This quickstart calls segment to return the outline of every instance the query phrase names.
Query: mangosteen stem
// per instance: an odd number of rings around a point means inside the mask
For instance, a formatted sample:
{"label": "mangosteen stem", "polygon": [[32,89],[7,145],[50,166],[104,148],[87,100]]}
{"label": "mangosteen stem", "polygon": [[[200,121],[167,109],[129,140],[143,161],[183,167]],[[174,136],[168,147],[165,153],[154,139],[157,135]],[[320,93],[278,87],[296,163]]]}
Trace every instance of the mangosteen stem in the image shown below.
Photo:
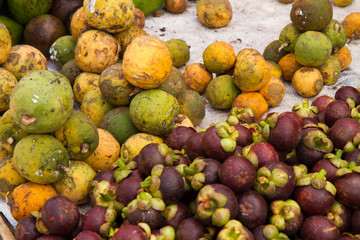
{"label": "mangosteen stem", "polygon": [[152,182],[151,177],[147,178],[145,180],[140,183],[140,187],[144,189],[146,189],[150,187]]}
{"label": "mangosteen stem", "polygon": [[259,183],[262,184],[269,183],[269,180],[264,176],[262,176],[258,178]]}
{"label": "mangosteen stem", "polygon": [[21,123],[26,126],[30,125],[37,121],[37,118],[35,117],[30,117],[30,116],[26,114],[22,114],[21,117]]}
{"label": "mangosteen stem", "polygon": [[189,167],[191,166],[187,167],[184,167],[184,171],[185,175],[190,175],[191,176],[195,174],[196,173],[196,169],[193,167]]}

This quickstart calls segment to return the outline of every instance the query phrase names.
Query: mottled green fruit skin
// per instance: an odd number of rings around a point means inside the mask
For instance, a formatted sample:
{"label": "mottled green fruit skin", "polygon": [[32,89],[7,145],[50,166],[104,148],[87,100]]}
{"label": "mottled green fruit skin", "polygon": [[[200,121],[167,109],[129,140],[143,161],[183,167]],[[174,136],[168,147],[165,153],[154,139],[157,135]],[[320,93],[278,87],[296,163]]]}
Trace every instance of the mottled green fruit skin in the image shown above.
{"label": "mottled green fruit skin", "polygon": [[204,119],[205,115],[205,105],[204,100],[200,94],[196,91],[189,89],[183,93],[179,100],[180,108],[181,106],[180,113],[188,117],[194,125],[198,124]]}
{"label": "mottled green fruit skin", "polygon": [[290,23],[284,27],[281,31],[279,37],[281,44],[286,44],[288,45],[284,45],[283,49],[287,52],[293,52],[294,50],[295,44],[298,37],[301,33],[301,32],[296,29],[293,23]]}
{"label": "mottled green fruit skin", "polygon": [[48,134],[32,134],[25,137],[15,146],[14,153],[14,165],[20,175],[30,181],[41,184],[50,184],[56,182],[64,173],[64,167],[69,167],[70,162],[67,151],[63,145],[54,137]]}
{"label": "mottled green fruit skin", "polygon": [[183,39],[171,39],[167,41],[166,42],[173,56],[173,66],[177,68],[183,66],[189,61],[190,57],[190,48]]}
{"label": "mottled green fruit skin", "polygon": [[[49,133],[55,131],[65,123],[72,112],[74,101],[72,88],[68,79],[59,73],[47,70],[38,70],[30,73],[23,77],[16,85],[10,97],[10,112],[15,122],[25,131],[29,133]],[[36,118],[36,120],[31,124],[24,122],[24,116],[28,116],[28,118]]]}
{"label": "mottled green fruit skin", "polygon": [[24,30],[24,27],[20,24],[12,19],[5,16],[0,16],[0,23],[1,23],[5,24],[10,33],[12,42],[12,46],[19,44],[22,38]]}
{"label": "mottled green fruit skin", "polygon": [[319,67],[318,68],[323,78],[323,81],[324,85],[332,85],[336,83],[340,75],[341,71],[341,64],[337,57],[336,57],[332,55],[329,58],[324,64]]}
{"label": "mottled green fruit skin", "polygon": [[265,60],[270,61],[277,63],[281,60],[280,59],[288,53],[283,49],[279,50],[282,44],[280,40],[275,40],[271,42],[265,47],[263,54],[263,58],[264,56]]}
{"label": "mottled green fruit skin", "polygon": [[290,18],[294,25],[298,30],[302,32],[309,31],[321,31],[326,25],[330,23],[330,22],[333,17],[333,9],[332,4],[330,0],[296,0],[293,4],[290,13]]}
{"label": "mottled green fruit skin", "polygon": [[99,82],[99,86],[100,90],[107,102],[115,106],[128,106],[130,103],[133,97],[131,94],[136,88],[131,83],[126,80],[122,70],[122,63],[115,63],[109,67],[104,70],[100,75]]}
{"label": "mottled green fruit skin", "polygon": [[133,122],[138,129],[143,132],[159,136],[165,135],[174,127],[175,123],[175,117],[179,114],[180,110],[180,106],[176,98],[170,94],[162,90],[158,89],[151,89],[149,90],[145,90],[137,94],[133,99],[130,104],[129,109],[130,113],[130,117]]}
{"label": "mottled green fruit skin", "polygon": [[[70,116],[63,126],[60,127],[55,133],[55,137],[64,145],[68,152],[69,156],[71,160],[83,160],[90,156],[94,152],[97,147],[99,143],[99,137],[98,130],[94,122],[81,111],[73,110]],[[88,147],[86,152],[82,151],[85,143]]]}
{"label": "mottled green fruit skin", "polygon": [[119,107],[113,109],[106,113],[106,114],[102,120],[100,126],[100,128],[104,129],[110,132],[114,137],[121,145],[131,136],[135,134],[140,132],[140,130],[136,128],[130,117],[129,108],[130,107]]}
{"label": "mottled green fruit skin", "polygon": [[136,8],[140,9],[144,14],[146,16],[148,16],[154,13],[163,6],[164,0],[133,0],[133,2]]}
{"label": "mottled green fruit skin", "polygon": [[76,42],[72,35],[67,35],[58,38],[52,43],[49,49],[50,59],[55,62],[55,64],[61,67],[67,62],[72,59],[74,59],[75,50]]}
{"label": "mottled green fruit skin", "polygon": [[157,88],[165,91],[172,95],[176,98],[179,99],[186,89],[186,81],[184,76],[181,72],[180,70],[173,66],[169,77],[162,85]]}
{"label": "mottled green fruit skin", "polygon": [[9,146],[13,149],[18,142],[24,137],[28,135],[28,133],[21,129],[15,122],[12,117],[10,113],[10,110],[7,110],[2,116],[0,120],[0,144],[8,150],[12,150],[11,149],[7,147]]}
{"label": "mottled green fruit skin", "polygon": [[308,31],[301,34],[296,42],[294,52],[297,61],[301,64],[305,66],[309,66],[316,67],[320,66],[326,62],[330,56],[332,52],[332,45],[330,39],[324,34],[320,32],[314,31]]}
{"label": "mottled green fruit skin", "polygon": [[328,25],[324,28],[322,32],[329,38],[332,44],[333,48],[333,53],[335,53],[339,51],[345,45],[347,41],[347,38],[346,31],[343,25],[338,21],[334,19],[332,19]]}
{"label": "mottled green fruit skin", "polygon": [[12,17],[13,18],[18,22],[23,25],[27,23],[29,20],[38,15],[47,13],[50,9],[52,5],[53,0],[34,0],[30,1],[26,0],[8,0],[7,2],[8,8]]}
{"label": "mottled green fruit skin", "polygon": [[237,87],[234,82],[232,77],[229,75],[222,75],[215,78],[211,81],[209,83],[207,87],[205,92],[206,98],[211,106],[216,109],[224,110],[229,109],[231,108],[233,101],[241,92],[241,90],[237,88]]}
{"label": "mottled green fruit skin", "polygon": [[75,81],[76,77],[82,73],[82,70],[80,69],[76,63],[75,59],[71,59],[62,66],[60,73],[62,74],[69,80],[72,87]]}

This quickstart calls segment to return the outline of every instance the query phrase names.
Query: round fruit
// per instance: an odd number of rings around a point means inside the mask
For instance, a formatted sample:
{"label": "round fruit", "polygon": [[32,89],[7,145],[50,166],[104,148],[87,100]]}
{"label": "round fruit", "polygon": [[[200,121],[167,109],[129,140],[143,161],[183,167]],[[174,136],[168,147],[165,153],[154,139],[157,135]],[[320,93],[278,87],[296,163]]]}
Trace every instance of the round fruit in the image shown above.
{"label": "round fruit", "polygon": [[341,7],[344,7],[352,3],[354,1],[352,0],[333,0],[334,4]]}
{"label": "round fruit", "polygon": [[178,101],[180,105],[180,114],[182,114],[188,117],[194,125],[198,124],[204,119],[205,115],[205,105],[204,100],[201,95],[197,92],[193,90],[189,89],[187,89],[182,95],[179,99]]}
{"label": "round fruit", "polygon": [[52,1],[46,0],[37,0],[29,2],[30,1],[18,0],[8,0],[7,2],[9,11],[11,15],[15,20],[21,24],[26,24],[29,20],[38,15],[47,13],[50,9],[52,5]]}
{"label": "round fruit", "polygon": [[158,10],[163,6],[164,0],[133,0],[135,7],[139,9],[143,12],[145,16],[148,16],[154,13]]}
{"label": "round fruit", "polygon": [[209,28],[219,28],[228,25],[232,18],[232,8],[231,4],[229,0],[199,0],[196,4],[196,10],[198,18],[202,25]]}
{"label": "round fruit", "polygon": [[5,69],[1,68],[0,69],[0,100],[1,98],[0,105],[0,110],[1,112],[5,111],[10,108],[9,107],[10,96],[14,88],[18,81],[17,80],[15,76],[10,72]]}
{"label": "round fruit", "polygon": [[84,0],[84,4],[83,2],[85,16],[87,23],[93,27],[110,33],[115,33],[120,32],[128,28],[132,24],[134,17],[134,4],[132,0],[99,0],[95,1],[89,0]]}
{"label": "round fruit", "polygon": [[62,36],[56,39],[51,45],[49,49],[50,59],[51,60],[55,62],[58,66],[63,66],[65,63],[74,58],[76,42],[72,35],[65,35],[67,36]]}
{"label": "round fruit", "polygon": [[166,41],[166,42],[173,56],[173,66],[177,68],[183,66],[187,63],[190,58],[190,48],[184,40],[180,39],[170,39]]}
{"label": "round fruit", "polygon": [[14,152],[14,164],[19,173],[25,178],[30,181],[41,184],[50,184],[55,182],[62,177],[69,164],[69,158],[66,148],[54,137],[47,134],[31,134],[21,139],[15,147]]}
{"label": "round fruit", "polygon": [[319,67],[318,68],[323,77],[323,81],[325,85],[331,85],[336,83],[340,75],[341,71],[341,64],[337,57],[336,57],[332,55],[329,58],[324,64]]}
{"label": "round fruit", "polygon": [[74,96],[75,100],[80,103],[82,102],[85,94],[89,91],[94,89],[95,90],[99,90],[99,84],[100,74],[88,72],[81,72],[75,79],[73,84],[73,88]]}
{"label": "round fruit", "polygon": [[10,102],[10,112],[15,122],[25,131],[31,133],[49,133],[56,130],[66,122],[72,111],[74,102],[73,97],[73,92],[70,83],[62,74],[46,70],[39,70],[30,73],[24,77],[16,85],[11,95]]}
{"label": "round fruit", "polygon": [[126,79],[134,86],[144,89],[149,89],[158,87],[167,80],[171,72],[173,61],[173,57],[171,52],[166,43],[159,38],[155,36],[141,35],[132,41],[128,46],[123,57],[123,72]]}
{"label": "round fruit", "polygon": [[0,160],[0,183],[1,181],[0,188],[0,193],[6,194],[7,192],[15,190],[14,189],[14,188],[23,183],[27,182],[27,179],[20,175],[15,167],[13,157],[9,156],[5,157]]}
{"label": "round fruit", "polygon": [[207,70],[216,74],[221,74],[226,72],[232,68],[234,66],[236,57],[234,49],[231,44],[221,41],[216,41],[218,42],[211,43],[204,51],[202,56],[205,67]]}
{"label": "round fruit", "polygon": [[278,63],[282,71],[282,74],[283,80],[290,82],[291,82],[292,78],[294,74],[298,69],[302,67],[302,65],[296,61],[296,57],[295,57],[294,53],[288,53],[280,59]]}
{"label": "round fruit", "polygon": [[120,51],[120,58],[123,58],[124,53],[126,50],[129,44],[137,37],[141,35],[145,35],[146,33],[143,29],[136,25],[131,25],[130,27],[122,31],[117,33],[114,35],[117,39],[119,42],[121,50]]}
{"label": "round fruit", "polygon": [[80,7],[79,9],[75,11],[75,12],[72,16],[70,22],[70,30],[71,34],[76,41],[80,35],[84,32],[88,30],[93,29],[87,22],[86,20],[84,11],[84,7]]}
{"label": "round fruit", "polygon": [[185,77],[186,85],[188,89],[192,89],[200,94],[204,93],[208,84],[212,79],[213,78],[211,73],[210,72],[206,70],[205,65],[201,63],[192,63],[186,67],[183,73],[184,77]]}
{"label": "round fruit", "polygon": [[259,93],[262,94],[268,103],[270,107],[272,107],[276,106],[280,103],[283,98],[285,94],[285,87],[283,83],[280,79],[275,77],[271,77],[269,81],[259,90]]}
{"label": "round fruit", "polygon": [[322,90],[323,86],[323,79],[321,74],[319,70],[315,68],[309,67],[303,67],[298,70],[295,73],[292,80],[292,85],[298,94],[304,97],[312,97],[316,95]]}
{"label": "round fruit", "polygon": [[0,40],[1,38],[0,47],[0,64],[6,62],[10,54],[12,45],[12,42],[10,33],[7,28],[5,24],[1,23],[0,24]]}
{"label": "round fruit", "polygon": [[343,25],[346,31],[347,37],[356,39],[360,38],[360,13],[358,12],[354,12],[347,15],[342,22]]}
{"label": "round fruit", "polygon": [[345,70],[350,64],[352,60],[351,52],[349,50],[346,46],[343,46],[339,51],[334,54],[334,56],[338,58],[340,62],[341,66],[341,71]]}
{"label": "round fruit", "polygon": [[0,16],[0,23],[1,23],[5,24],[11,36],[12,46],[19,44],[19,43],[22,39],[23,31],[24,31],[24,27],[13,19],[9,17],[5,16]]}
{"label": "round fruit", "polygon": [[268,104],[266,100],[262,94],[258,92],[243,92],[238,95],[234,100],[231,107],[235,107],[250,108],[254,111],[254,115],[255,119],[259,120],[265,113],[268,109]]}
{"label": "round fruit", "polygon": [[335,53],[339,51],[345,45],[347,41],[347,36],[346,31],[344,27],[341,23],[334,19],[332,19],[328,25],[324,28],[322,32],[329,38],[332,44],[333,48],[333,53]]}
{"label": "round fruit", "polygon": [[130,117],[137,128],[143,132],[155,135],[163,135],[167,133],[174,127],[175,123],[175,117],[179,114],[180,106],[178,102],[175,97],[168,93],[162,90],[158,89],[149,89],[151,90],[146,90],[139,93],[134,97],[130,104],[129,111],[130,109]]}

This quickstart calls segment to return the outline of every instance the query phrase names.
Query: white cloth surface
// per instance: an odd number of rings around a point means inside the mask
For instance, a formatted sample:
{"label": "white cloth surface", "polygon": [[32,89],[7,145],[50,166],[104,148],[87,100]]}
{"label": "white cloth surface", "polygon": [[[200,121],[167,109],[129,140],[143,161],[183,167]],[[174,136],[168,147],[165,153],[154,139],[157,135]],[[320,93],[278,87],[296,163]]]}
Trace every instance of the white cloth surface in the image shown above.
{"label": "white cloth surface", "polygon": [[[236,53],[245,48],[253,48],[262,53],[267,45],[274,40],[278,39],[281,29],[290,22],[290,12],[292,4],[288,4],[280,3],[279,0],[230,0],[232,6],[233,14],[232,19],[226,27],[214,29],[210,29],[202,26],[197,17],[196,12],[196,5],[195,1],[189,1],[188,7],[184,13],[178,14],[173,14],[168,12],[163,8],[158,11],[162,15],[159,17],[147,16],[144,29],[149,35],[154,35],[159,37],[165,41],[172,38],[181,39],[191,46],[190,51],[190,59],[187,65],[197,62],[202,62],[202,54],[207,46],[216,41],[224,41],[230,43],[234,48]],[[333,96],[337,88],[342,85],[351,85],[356,87],[360,87],[360,39],[352,41],[346,45],[349,48],[352,55],[352,61],[348,69],[342,72],[337,83],[331,86],[326,86],[318,95],[325,95]],[[296,93],[289,83],[285,83],[286,91],[285,96],[280,105],[274,108],[270,108],[268,112],[279,112],[291,110],[292,106],[297,103],[300,103],[302,98]],[[205,128],[218,121],[225,120],[228,115],[228,111],[221,111],[212,109],[207,103],[205,119],[196,127],[201,127]],[[360,12],[360,0],[354,0],[352,4],[346,7],[340,7],[334,6],[333,10],[333,18],[341,22],[347,15],[353,12]],[[14,227],[17,223],[11,215],[9,209],[4,200],[0,198],[0,209]],[[81,209],[84,213],[89,206],[82,206]],[[52,70],[56,69],[53,65],[49,64],[49,69]],[[185,66],[179,69],[184,70]]]}

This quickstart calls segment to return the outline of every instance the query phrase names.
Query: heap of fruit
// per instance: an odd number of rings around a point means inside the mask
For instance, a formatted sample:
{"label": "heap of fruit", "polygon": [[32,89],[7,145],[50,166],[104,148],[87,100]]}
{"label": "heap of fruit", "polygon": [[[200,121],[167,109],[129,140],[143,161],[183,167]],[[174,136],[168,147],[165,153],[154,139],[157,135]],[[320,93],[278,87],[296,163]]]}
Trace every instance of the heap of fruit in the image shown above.
{"label": "heap of fruit", "polygon": [[[309,22],[324,25],[318,29],[305,29],[302,20],[296,20],[286,27],[285,37],[276,42],[277,47],[266,50],[277,54],[261,54],[253,48],[243,49],[236,55],[231,45],[225,42],[214,42],[203,51],[203,63],[188,64],[182,74],[178,68],[185,65],[189,59],[189,46],[181,39],[172,39],[166,42],[155,36],[150,36],[142,29],[144,16],[153,12],[137,15],[136,3],[146,5],[147,1],[115,0],[55,1],[51,4],[46,0],[33,2],[25,6],[21,0],[9,0],[6,4],[15,20],[24,25],[24,44],[17,44],[17,33],[21,26],[9,32],[9,25],[0,24],[0,35],[3,40],[0,51],[2,90],[0,129],[0,191],[5,197],[14,218],[19,221],[16,230],[16,239],[237,239],[286,239],[300,237],[304,239],[338,239],[342,233],[344,238],[356,239],[360,233],[358,175],[359,91],[351,86],[337,90],[335,97],[321,96],[311,103],[305,100],[288,112],[263,115],[270,107],[279,104],[284,94],[284,85],[280,80],[287,73],[281,66],[279,56],[294,43],[293,63],[312,71],[323,67],[332,74],[331,82],[336,81],[333,65],[324,66],[334,53],[339,54],[344,48],[343,28],[332,17],[332,8],[326,0],[316,2],[326,9],[315,13],[325,15]],[[230,110],[228,118],[203,129],[193,128],[205,118],[205,105],[203,95],[215,109]],[[232,12],[227,1],[197,1],[197,11],[209,10],[209,4],[219,7],[225,6],[226,18],[221,25],[204,25],[208,27],[222,27],[230,21]],[[309,7],[311,1],[299,0],[294,3],[291,16],[298,17],[299,13],[316,10],[315,6]],[[47,70],[47,57],[61,69],[60,73]],[[91,208],[81,215],[78,206],[83,204],[89,204]],[[351,37],[356,38],[359,30],[354,27]],[[44,38],[33,38],[40,29]],[[325,34],[327,27],[336,31]],[[175,2],[165,1],[168,7]],[[303,82],[300,86],[314,86]],[[336,40],[332,43],[328,34]]]}

